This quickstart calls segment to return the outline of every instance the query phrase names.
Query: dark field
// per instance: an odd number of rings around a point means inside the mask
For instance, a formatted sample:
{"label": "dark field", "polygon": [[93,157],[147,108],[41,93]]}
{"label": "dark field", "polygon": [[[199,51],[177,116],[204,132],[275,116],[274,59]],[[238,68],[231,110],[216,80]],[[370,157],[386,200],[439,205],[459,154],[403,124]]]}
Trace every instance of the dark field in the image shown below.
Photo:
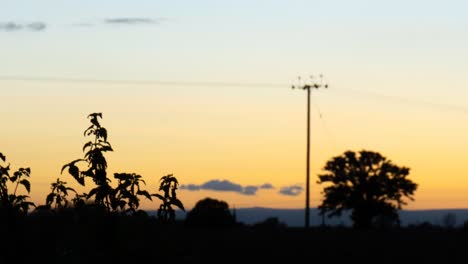
{"label": "dark field", "polygon": [[78,218],[70,216],[40,217],[36,216],[10,222],[7,229],[2,229],[1,263],[162,263],[247,263],[256,262],[293,263],[301,261],[310,263],[468,263],[468,231],[461,229],[446,229],[431,227],[406,228],[386,230],[359,231],[347,228],[321,228],[313,227],[308,230],[300,228],[284,228],[258,227],[241,225],[227,228],[211,227],[189,227],[181,223],[161,225],[152,217],[92,217]]}

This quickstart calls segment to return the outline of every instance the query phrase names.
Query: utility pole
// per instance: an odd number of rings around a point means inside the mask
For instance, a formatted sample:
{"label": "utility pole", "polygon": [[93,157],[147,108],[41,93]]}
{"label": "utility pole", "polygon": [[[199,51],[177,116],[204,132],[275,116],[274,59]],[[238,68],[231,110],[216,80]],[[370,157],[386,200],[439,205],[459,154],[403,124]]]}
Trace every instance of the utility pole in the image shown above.
{"label": "utility pole", "polygon": [[320,75],[320,82],[315,82],[312,75],[311,77],[310,75],[311,83],[302,85],[300,76],[298,79],[300,83],[296,86],[292,85],[292,89],[298,89],[307,90],[307,135],[306,168],[306,187],[305,222],[305,228],[308,229],[310,225],[310,96],[312,88],[318,89],[322,87],[328,88],[328,84],[323,84],[322,80],[324,75]]}

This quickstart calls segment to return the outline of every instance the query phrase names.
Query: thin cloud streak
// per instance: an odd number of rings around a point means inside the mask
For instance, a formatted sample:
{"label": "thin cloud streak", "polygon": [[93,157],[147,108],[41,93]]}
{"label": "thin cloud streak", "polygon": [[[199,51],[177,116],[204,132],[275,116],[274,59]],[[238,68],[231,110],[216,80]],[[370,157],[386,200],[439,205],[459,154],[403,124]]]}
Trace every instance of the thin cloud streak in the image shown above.
{"label": "thin cloud streak", "polygon": [[19,31],[23,30],[30,31],[42,31],[46,29],[47,25],[43,22],[20,23],[19,23],[9,21],[11,22],[6,22],[0,23],[0,30],[11,32],[14,31]]}
{"label": "thin cloud streak", "polygon": [[104,19],[104,23],[109,24],[121,24],[119,25],[125,24],[129,25],[146,24],[156,24],[160,23],[163,19],[162,18],[156,19],[149,18],[131,17],[119,17],[117,18],[112,18]]}
{"label": "thin cloud streak", "polygon": [[126,25],[130,26],[147,25],[157,25],[164,21],[168,19],[164,18],[158,18],[136,17],[114,17],[112,18],[108,18],[100,20],[101,21],[90,23],[92,22],[81,22],[72,24],[72,26],[77,27],[84,27],[82,28],[91,27],[96,27],[102,25],[111,25],[116,26],[120,25],[124,26]]}

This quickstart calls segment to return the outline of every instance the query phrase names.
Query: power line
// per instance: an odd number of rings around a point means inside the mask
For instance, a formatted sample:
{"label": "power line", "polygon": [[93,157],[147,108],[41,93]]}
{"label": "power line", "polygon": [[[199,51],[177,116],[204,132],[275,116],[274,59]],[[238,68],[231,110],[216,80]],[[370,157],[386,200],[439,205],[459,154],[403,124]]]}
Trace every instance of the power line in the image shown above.
{"label": "power line", "polygon": [[318,113],[319,117],[321,121],[322,126],[324,129],[328,137],[332,144],[334,149],[336,150],[338,149],[335,137],[329,128],[324,118],[317,101],[316,102],[314,105]]}
{"label": "power line", "polygon": [[[202,86],[207,87],[238,87],[251,88],[255,87],[264,88],[281,88],[290,87],[290,84],[255,82],[250,83],[246,82],[220,82],[198,81],[173,81],[151,80],[134,80],[98,79],[77,78],[59,77],[43,77],[21,76],[0,76],[0,81],[14,81],[37,82],[55,82],[78,83],[97,83],[121,85],[152,85],[175,86],[187,86],[198,87]],[[468,108],[462,106],[450,104],[426,101],[418,99],[385,94],[369,91],[350,88],[344,88],[336,87],[335,92],[346,92],[386,100],[409,105],[417,105],[426,107],[458,112],[468,113]]]}
{"label": "power line", "polygon": [[289,87],[289,84],[269,83],[256,83],[224,82],[186,81],[172,81],[150,80],[126,80],[96,79],[74,78],[52,77],[37,77],[15,76],[0,76],[0,81],[25,81],[48,82],[57,82],[80,83],[96,83],[119,84],[146,85],[156,85],[179,86],[200,86],[233,87],[273,87],[280,88]]}
{"label": "power line", "polygon": [[427,101],[419,99],[399,96],[397,95],[391,95],[379,93],[371,91],[361,90],[350,88],[344,89],[340,89],[338,86],[337,90],[341,91],[350,92],[355,94],[359,94],[370,97],[382,99],[408,105],[417,105],[432,108],[437,108],[443,110],[448,110],[452,111],[468,113],[468,108],[458,105],[444,103]]}

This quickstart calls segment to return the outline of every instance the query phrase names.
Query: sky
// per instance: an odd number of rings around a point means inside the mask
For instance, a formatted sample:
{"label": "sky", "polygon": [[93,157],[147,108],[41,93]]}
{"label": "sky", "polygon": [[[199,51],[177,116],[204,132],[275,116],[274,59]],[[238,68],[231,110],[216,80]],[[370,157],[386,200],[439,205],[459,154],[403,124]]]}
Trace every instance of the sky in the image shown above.
{"label": "sky", "polygon": [[[346,1],[281,0],[197,1],[118,1],[0,0],[0,76],[1,112],[0,149],[13,169],[31,167],[31,200],[37,204],[44,204],[52,182],[59,178],[81,193],[93,187],[92,181],[87,181],[85,187],[79,186],[70,175],[59,173],[63,165],[83,156],[82,147],[88,140],[82,133],[89,126],[88,113],[103,113],[101,123],[108,131],[114,151],[107,154],[109,175],[118,172],[137,173],[145,178],[147,191],[157,193],[161,176],[173,174],[182,186],[177,195],[188,209],[206,196],[226,201],[231,207],[303,208],[305,204],[307,93],[302,90],[292,90],[290,86],[318,82],[321,74],[329,89],[311,90],[311,166],[310,207],[320,204],[323,186],[315,184],[326,161],[349,150],[375,150],[397,165],[411,168],[409,178],[418,184],[413,201],[408,202],[407,209],[468,208],[468,108],[466,104],[468,80],[466,73],[468,57],[468,1],[372,1],[368,0]],[[158,201],[143,200],[142,209],[156,209],[159,205]]]}

